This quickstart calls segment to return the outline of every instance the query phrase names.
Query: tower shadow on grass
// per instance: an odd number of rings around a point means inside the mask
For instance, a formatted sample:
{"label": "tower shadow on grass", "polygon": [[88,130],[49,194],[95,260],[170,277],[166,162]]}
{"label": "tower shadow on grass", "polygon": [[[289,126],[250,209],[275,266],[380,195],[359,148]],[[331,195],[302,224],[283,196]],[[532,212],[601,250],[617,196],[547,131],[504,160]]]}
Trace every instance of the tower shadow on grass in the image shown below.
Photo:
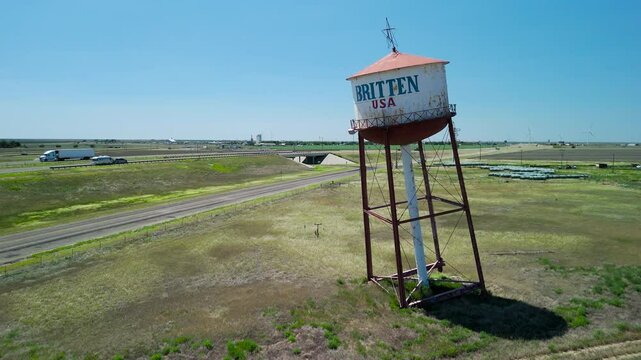
{"label": "tower shadow on grass", "polygon": [[531,305],[521,301],[488,295],[467,295],[462,297],[427,306],[424,310],[427,314],[477,332],[484,332],[498,337],[510,339],[537,340],[549,339],[564,334],[568,328],[566,320],[549,310]]}

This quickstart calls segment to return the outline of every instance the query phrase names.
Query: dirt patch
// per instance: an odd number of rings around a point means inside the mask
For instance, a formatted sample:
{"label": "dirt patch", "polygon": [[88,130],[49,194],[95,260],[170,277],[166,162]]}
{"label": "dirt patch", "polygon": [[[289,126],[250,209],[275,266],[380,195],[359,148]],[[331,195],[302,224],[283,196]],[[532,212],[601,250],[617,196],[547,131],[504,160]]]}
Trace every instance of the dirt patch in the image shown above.
{"label": "dirt patch", "polygon": [[323,329],[305,326],[295,331],[295,343],[288,340],[283,340],[271,345],[267,346],[259,353],[251,357],[251,359],[283,359],[287,360],[292,359],[317,359],[321,360],[354,358],[354,354],[346,352],[340,349],[332,350],[328,348]]}
{"label": "dirt patch", "polygon": [[[230,287],[220,286],[200,289],[186,293],[184,289],[164,289],[155,296],[139,302],[130,304],[104,314],[90,325],[82,324],[82,334],[72,329],[61,339],[59,332],[38,334],[43,338],[72,352],[83,353],[89,343],[93,349],[101,349],[100,353],[103,358],[108,358],[125,349],[132,355],[143,356],[148,350],[156,347],[159,339],[171,338],[187,334],[212,339],[217,353],[224,351],[226,341],[231,338],[247,338],[260,339],[271,338],[274,334],[274,326],[271,320],[260,315],[264,308],[289,308],[303,302],[310,296],[322,296],[320,289],[272,281]],[[321,345],[326,348],[325,341],[321,334]]]}
{"label": "dirt patch", "polygon": [[[263,237],[265,234],[269,234],[273,236],[282,235],[282,232],[276,230],[274,222],[272,219],[252,219],[244,218],[240,221],[233,221],[230,225],[225,227],[225,231],[229,234],[229,238],[234,241],[238,241],[238,239],[251,239]],[[233,238],[237,236],[237,240]]]}
{"label": "dirt patch", "polygon": [[232,256],[237,256],[246,252],[250,250],[244,245],[240,243],[231,241],[217,244],[211,247],[207,252],[208,255],[216,259],[227,259]]}

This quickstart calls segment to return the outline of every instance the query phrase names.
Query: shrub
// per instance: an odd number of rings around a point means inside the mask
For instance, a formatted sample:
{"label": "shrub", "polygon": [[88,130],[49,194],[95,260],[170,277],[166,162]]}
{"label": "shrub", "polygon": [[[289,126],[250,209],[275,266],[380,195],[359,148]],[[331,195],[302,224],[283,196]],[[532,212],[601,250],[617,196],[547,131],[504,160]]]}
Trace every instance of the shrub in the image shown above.
{"label": "shrub", "polygon": [[334,331],[334,326],[328,323],[321,323],[317,326],[324,330],[324,334],[325,338],[328,340],[328,348],[331,349],[337,349],[341,344],[341,342],[337,335]]}
{"label": "shrub", "polygon": [[296,337],[292,330],[288,330],[290,329],[286,330],[285,330],[284,334],[288,341],[292,342],[292,343],[296,341]]}
{"label": "shrub", "polygon": [[259,346],[253,341],[249,339],[245,339],[237,342],[229,341],[227,343],[227,348],[228,352],[226,356],[225,355],[225,360],[242,360],[246,359],[246,352],[252,353],[259,350]]}
{"label": "shrub", "polygon": [[202,341],[202,346],[209,350],[213,349],[213,345],[211,340],[207,339],[206,339]]}
{"label": "shrub", "polygon": [[555,309],[555,312],[566,320],[570,328],[574,328],[588,325],[589,321],[587,318],[587,312],[585,306],[581,305],[571,305],[569,306],[560,306]]}
{"label": "shrub", "polygon": [[21,145],[21,143],[13,140],[8,141],[6,140],[0,140],[0,148],[11,148],[20,147]]}
{"label": "shrub", "polygon": [[620,322],[616,324],[616,327],[618,331],[623,332],[629,331],[631,328],[630,323]]}

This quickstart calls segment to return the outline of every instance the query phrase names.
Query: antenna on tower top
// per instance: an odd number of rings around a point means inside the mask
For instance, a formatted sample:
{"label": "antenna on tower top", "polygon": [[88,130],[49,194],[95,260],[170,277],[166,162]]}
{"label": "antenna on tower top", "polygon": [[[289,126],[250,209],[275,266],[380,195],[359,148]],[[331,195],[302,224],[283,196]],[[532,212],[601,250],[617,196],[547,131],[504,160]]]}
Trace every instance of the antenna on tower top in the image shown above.
{"label": "antenna on tower top", "polygon": [[381,31],[385,34],[388,45],[388,47],[391,47],[393,52],[396,53],[398,52],[396,46],[397,48],[397,43],[395,38],[393,32],[395,29],[390,26],[387,16],[386,19],[386,23],[387,27]]}

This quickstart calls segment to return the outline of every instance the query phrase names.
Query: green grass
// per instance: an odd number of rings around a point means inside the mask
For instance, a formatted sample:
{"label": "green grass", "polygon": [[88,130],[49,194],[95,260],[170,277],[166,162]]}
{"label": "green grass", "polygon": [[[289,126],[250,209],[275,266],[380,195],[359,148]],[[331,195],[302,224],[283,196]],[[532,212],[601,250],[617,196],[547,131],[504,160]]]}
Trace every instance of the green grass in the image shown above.
{"label": "green grass", "polygon": [[[203,357],[214,348],[211,339],[200,339],[187,336],[177,336],[179,337],[165,339],[159,345],[158,350],[154,351],[149,355],[149,359],[153,359],[174,358],[179,355],[198,357]],[[132,358],[132,356],[129,352],[125,352],[125,354],[117,354],[113,356],[113,360],[117,358],[122,359]]]}
{"label": "green grass", "polygon": [[[641,266],[615,266],[609,263],[599,267],[590,266],[586,267],[568,267],[557,264],[546,258],[540,258],[539,262],[548,270],[567,276],[574,274],[578,274],[590,280],[592,284],[591,290],[584,291],[583,297],[574,297],[570,299],[568,304],[558,306],[553,310],[566,320],[570,328],[584,327],[590,324],[590,314],[603,309],[607,306],[619,308],[624,307],[626,293],[630,293],[629,289],[634,289],[633,291],[641,292]],[[559,295],[564,292],[554,291]]]}
{"label": "green grass", "polygon": [[341,345],[341,341],[337,334],[335,333],[333,325],[326,323],[322,323],[319,325],[324,331],[324,335],[327,340],[327,344],[328,348],[333,350],[337,349]]}
{"label": "green grass", "polygon": [[574,328],[588,325],[589,321],[587,317],[587,312],[585,307],[581,305],[570,305],[566,306],[560,306],[555,309],[555,312],[564,318],[567,322],[570,328]]}
{"label": "green grass", "polygon": [[227,355],[223,358],[226,360],[243,360],[247,358],[247,353],[253,353],[259,350],[261,348],[252,340],[248,339],[244,339],[239,341],[227,341]]}
{"label": "green grass", "polygon": [[[339,151],[358,150],[358,146],[357,142],[352,144],[316,144],[273,146],[257,146],[253,149],[264,149],[301,151]],[[463,143],[458,146],[462,149],[474,149],[478,150],[480,144],[476,143]],[[505,145],[503,144],[484,143],[480,145],[484,148],[491,148],[502,147]],[[366,150],[376,150],[381,145],[375,144],[367,144],[365,146]],[[433,147],[439,150],[445,148],[450,148],[450,145],[434,144]],[[401,147],[393,145],[391,149],[395,150]]]}
{"label": "green grass", "polygon": [[0,202],[13,205],[0,208],[0,233],[16,231],[37,227],[114,211],[181,199],[275,181],[287,180],[321,171],[331,171],[331,169],[323,168],[311,170],[278,156],[259,156],[187,161],[117,167],[83,168],[52,172],[36,172],[5,174],[0,174]]}
{"label": "green grass", "polygon": [[612,264],[605,264],[601,266],[575,267],[569,267],[557,264],[546,258],[539,258],[539,263],[545,266],[546,269],[561,273],[565,275],[572,273],[577,273],[596,278],[591,289],[590,295],[601,297],[597,300],[577,299],[572,299],[572,302],[590,308],[601,308],[604,302],[614,306],[620,306],[627,289],[632,289],[637,292],[641,292],[641,266],[630,265],[624,266],[616,266]]}
{"label": "green grass", "polygon": [[589,176],[588,181],[606,185],[610,184],[621,185],[625,187],[636,189],[641,189],[641,170],[633,168],[631,168],[629,164],[624,165],[620,165],[606,169],[599,169],[594,166],[594,164],[589,164],[585,165],[577,165],[577,169],[565,170],[559,170],[559,174],[568,173],[574,173],[578,172],[588,174]]}
{"label": "green grass", "polygon": [[[71,263],[79,261],[97,254],[119,250],[130,244],[150,241],[154,238],[161,236],[168,231],[178,231],[194,224],[220,217],[236,216],[263,204],[280,201],[317,188],[323,184],[317,184],[294,190],[250,200],[239,204],[229,205],[193,215],[184,218],[176,219],[153,225],[100,238],[80,242],[33,254],[25,259],[0,267],[0,276],[7,278],[15,276],[21,277],[23,273],[27,273],[35,267],[52,267],[65,266]],[[278,311],[273,309],[269,310]]]}
{"label": "green grass", "polygon": [[400,310],[389,306],[385,294],[362,283],[352,282],[348,285],[342,286],[334,296],[319,302],[309,300],[291,312],[291,322],[286,326],[299,329],[306,325],[322,329],[329,351],[341,348],[353,348],[361,355],[376,358],[394,358],[403,359],[421,357],[432,359],[472,352],[486,347],[492,340],[492,336],[485,334],[478,335],[464,327],[458,326],[426,316],[419,310]]}
{"label": "green grass", "polygon": [[[212,340],[214,358],[228,356],[227,342],[231,340],[237,350],[237,339],[252,339],[262,350],[256,350],[258,356],[280,341],[289,355],[298,347],[304,354],[378,358],[519,358],[641,337],[641,328],[636,314],[641,306],[639,287],[639,190],[617,184],[604,184],[588,181],[507,182],[487,177],[483,170],[465,170],[485,275],[491,297],[469,296],[424,310],[401,310],[390,307],[390,297],[377,287],[363,282],[364,266],[359,180],[354,177],[341,186],[319,188],[216,216],[202,216],[181,226],[155,227],[149,237],[58,262],[26,265],[14,276],[0,277],[0,358],[21,359],[32,353],[47,359],[63,351],[68,357],[98,354],[102,359],[125,353],[130,358],[161,354],[166,345],[170,355],[174,345],[161,341],[187,334]],[[444,233],[446,272],[474,276],[474,266],[465,227],[454,230],[458,215],[439,217],[439,229]],[[389,226],[372,221],[373,248],[376,274],[394,273],[394,255]],[[318,347],[309,349],[295,337],[311,328],[320,336]],[[544,250],[546,254],[498,256],[496,252]],[[403,266],[410,267],[414,260],[406,247]],[[191,344],[179,345],[180,353],[191,354]],[[314,235],[315,223],[323,223],[319,238]],[[412,239],[403,231],[403,245]]]}

